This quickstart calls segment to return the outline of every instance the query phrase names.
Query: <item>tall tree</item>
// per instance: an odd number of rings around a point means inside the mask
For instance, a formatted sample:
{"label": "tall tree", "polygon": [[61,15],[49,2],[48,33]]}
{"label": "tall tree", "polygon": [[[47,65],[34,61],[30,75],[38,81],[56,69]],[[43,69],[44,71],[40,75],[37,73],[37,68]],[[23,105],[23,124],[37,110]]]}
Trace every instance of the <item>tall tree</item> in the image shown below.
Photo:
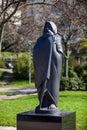
{"label": "tall tree", "polygon": [[[4,35],[5,33],[3,44],[4,42],[3,46],[4,45],[2,49],[2,51],[6,51],[5,50],[10,48],[10,50],[16,49],[15,50],[23,51],[28,48],[26,46],[26,41],[28,44],[28,40],[32,40],[32,43],[34,43],[39,35],[41,34],[43,26],[46,20],[49,19],[48,17],[50,13],[51,6],[52,6],[56,3],[54,2],[50,2],[52,0],[49,0],[49,2],[43,1],[39,2],[40,1],[38,0],[38,2],[37,1],[32,2],[28,1],[26,3],[19,7],[18,11],[16,12],[21,11],[21,17],[19,17],[15,15],[12,17],[8,23],[9,24],[5,27],[5,31]],[[15,21],[20,21],[21,23],[19,27],[15,25],[14,26],[15,19],[17,20]],[[15,40],[12,40],[12,38],[13,36],[14,37],[13,39]],[[13,28],[13,32],[12,30]],[[14,33],[11,33],[12,32]],[[12,47],[13,46],[15,47]]]}
{"label": "tall tree", "polygon": [[63,33],[63,38],[65,50],[65,56],[66,54],[65,63],[65,76],[68,77],[68,67],[69,57],[71,53],[71,50],[70,49],[72,44],[71,43],[75,42],[76,38],[79,37],[84,37],[83,32],[83,25],[86,26],[87,26],[87,1],[85,0],[81,1],[83,0],[59,0],[56,2],[56,6],[55,4],[54,9],[57,8],[55,9],[59,12],[60,16],[58,16],[58,21],[57,23],[59,27],[59,31],[60,31],[62,35]]}
{"label": "tall tree", "polygon": [[1,54],[1,49],[3,36],[4,28],[5,25],[11,18],[15,13],[17,10],[21,1],[22,0],[1,0],[0,3],[0,52]]}
{"label": "tall tree", "polygon": [[[13,24],[12,22],[11,22],[14,15],[18,9],[22,11],[22,13],[23,14],[27,11],[23,10],[27,8],[26,7],[30,8],[31,10],[31,7],[35,6],[36,9],[36,6],[39,6],[41,9],[43,5],[47,6],[51,5],[50,6],[54,3],[55,3],[55,1],[51,2],[53,0],[47,0],[49,1],[41,0],[43,1],[39,0],[38,1],[26,0],[13,0],[7,1],[9,0],[3,0],[5,1],[2,0],[0,4],[0,10],[1,10],[0,14],[1,18],[0,25],[1,30],[0,33],[0,53],[1,51],[2,41],[3,37],[3,33],[4,27],[9,20],[10,22],[8,23]],[[23,27],[25,28],[27,32],[27,34],[28,34],[33,31],[35,26],[32,26],[36,24],[35,23],[34,21],[33,23],[35,24],[31,24],[32,22],[32,19],[30,18],[26,18],[22,15],[22,17],[20,19],[21,21],[26,21],[25,22],[24,24],[24,22],[21,23],[23,23],[22,26],[22,27],[18,32],[20,36],[24,36],[22,34],[23,34],[24,30]],[[6,45],[6,48],[2,48],[2,50],[4,50],[10,47],[12,47],[10,46],[15,44],[13,43],[9,45]],[[27,25],[31,25],[30,29],[28,31],[27,29],[30,27],[28,26],[27,28]],[[26,2],[25,4],[21,4],[22,2]],[[21,35],[21,31],[20,30],[22,29],[23,32],[22,33]],[[25,24],[25,23],[29,23],[27,24]],[[34,37],[36,36],[34,35],[33,35]],[[21,5],[23,6],[18,6]],[[37,27],[36,28],[37,30]],[[24,34],[25,36],[25,33]],[[25,37],[26,39],[26,36]],[[23,39],[22,40],[23,42]]]}

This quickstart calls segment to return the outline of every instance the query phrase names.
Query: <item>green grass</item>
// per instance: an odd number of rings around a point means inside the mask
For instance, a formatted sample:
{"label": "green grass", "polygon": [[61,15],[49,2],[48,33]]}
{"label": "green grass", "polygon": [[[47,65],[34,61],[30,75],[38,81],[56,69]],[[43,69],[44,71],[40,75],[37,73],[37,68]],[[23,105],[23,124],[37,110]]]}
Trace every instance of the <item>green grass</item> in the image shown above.
{"label": "green grass", "polygon": [[16,80],[12,81],[11,83],[9,83],[8,87],[15,87],[20,88],[25,87],[23,88],[28,87],[34,87],[35,86],[34,82],[29,83],[29,81],[27,80]]}
{"label": "green grass", "polygon": [[17,88],[21,88],[34,87],[35,86],[34,82],[29,83],[28,80],[14,80],[16,81],[8,82],[10,83],[6,85],[6,86],[1,84],[1,80],[0,83],[0,88],[7,87],[5,88],[10,87],[15,88],[13,87]]}
{"label": "green grass", "polygon": [[76,112],[76,118],[77,126],[77,130],[87,130],[87,92],[83,91],[82,92],[76,91],[75,92],[71,91],[70,92],[68,91],[64,92],[61,92],[60,94],[59,103],[59,107],[63,110],[77,111]]}
{"label": "green grass", "polygon": [[13,58],[17,57],[17,54],[12,52],[3,52],[2,55],[5,59],[13,57]]}
{"label": "green grass", "polygon": [[[76,111],[76,122],[77,130],[87,130],[87,92],[82,91],[82,92],[80,91],[76,92],[78,91],[72,92],[74,91],[63,91],[65,92],[60,92],[59,101],[59,107],[61,110],[72,111]],[[6,100],[0,101],[0,125],[16,126],[16,117],[17,113],[20,113],[26,111],[35,109],[35,108],[38,104],[38,100],[36,95],[34,95],[30,96],[23,97],[16,99]]]}
{"label": "green grass", "polygon": [[16,114],[22,112],[34,109],[35,107],[38,103],[37,96],[28,96],[26,97],[20,97],[22,98],[8,100],[0,101],[0,125],[3,126],[3,125],[10,126],[15,126],[16,124]]}

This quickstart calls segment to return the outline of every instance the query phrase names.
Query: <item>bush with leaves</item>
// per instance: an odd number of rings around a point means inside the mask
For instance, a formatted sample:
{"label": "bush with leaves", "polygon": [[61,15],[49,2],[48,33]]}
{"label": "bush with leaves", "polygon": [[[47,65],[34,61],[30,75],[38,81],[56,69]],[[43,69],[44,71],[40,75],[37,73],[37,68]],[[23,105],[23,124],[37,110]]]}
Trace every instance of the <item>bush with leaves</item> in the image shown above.
{"label": "bush with leaves", "polygon": [[62,77],[60,83],[60,89],[61,91],[67,89],[69,85],[69,79],[63,76]]}
{"label": "bush with leaves", "polygon": [[5,68],[5,64],[2,58],[0,58],[0,68]]}
{"label": "bush with leaves", "polygon": [[78,77],[81,77],[83,73],[83,69],[82,65],[78,65],[80,64],[74,66],[74,71],[77,73]]}
{"label": "bush with leaves", "polygon": [[82,77],[83,82],[85,86],[86,92],[87,90],[87,63],[84,63],[82,66],[83,70]]}
{"label": "bush with leaves", "polygon": [[67,78],[63,76],[62,76],[60,84],[60,90],[66,90],[64,89],[71,90],[79,90],[82,86],[82,79],[81,81],[80,77],[78,77],[77,73],[72,69],[74,68],[69,68],[69,78]]}
{"label": "bush with leaves", "polygon": [[82,86],[82,81],[80,77],[79,78],[76,72],[75,72],[73,68],[69,69],[69,85],[68,89],[73,90],[71,89],[79,90]]}
{"label": "bush with leaves", "polygon": [[87,61],[86,63],[78,65],[75,66],[74,69],[78,76],[82,81],[83,85],[81,86],[84,86],[84,84],[87,91]]}
{"label": "bush with leaves", "polygon": [[[32,62],[31,57],[28,56],[30,55],[23,54],[22,55],[18,57],[14,66],[13,70],[15,79],[28,79],[29,73],[29,61],[30,62]],[[32,72],[33,74],[33,70],[30,70]],[[33,67],[31,68],[33,69]],[[33,63],[30,63],[31,64]]]}

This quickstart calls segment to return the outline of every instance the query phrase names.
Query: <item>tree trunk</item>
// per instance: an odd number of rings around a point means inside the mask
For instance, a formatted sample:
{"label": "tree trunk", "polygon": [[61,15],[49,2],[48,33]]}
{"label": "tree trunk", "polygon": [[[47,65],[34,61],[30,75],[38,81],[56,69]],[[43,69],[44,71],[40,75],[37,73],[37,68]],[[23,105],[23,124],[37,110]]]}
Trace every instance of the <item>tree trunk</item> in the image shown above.
{"label": "tree trunk", "polygon": [[0,58],[2,56],[1,52],[2,44],[3,37],[4,29],[4,25],[0,25]]}
{"label": "tree trunk", "polygon": [[65,65],[64,74],[67,79],[68,77],[68,70],[69,58],[69,50],[67,46],[67,44],[65,44],[65,54],[66,56],[65,61]]}
{"label": "tree trunk", "polygon": [[80,57],[78,56],[77,58],[76,56],[77,64],[80,65]]}

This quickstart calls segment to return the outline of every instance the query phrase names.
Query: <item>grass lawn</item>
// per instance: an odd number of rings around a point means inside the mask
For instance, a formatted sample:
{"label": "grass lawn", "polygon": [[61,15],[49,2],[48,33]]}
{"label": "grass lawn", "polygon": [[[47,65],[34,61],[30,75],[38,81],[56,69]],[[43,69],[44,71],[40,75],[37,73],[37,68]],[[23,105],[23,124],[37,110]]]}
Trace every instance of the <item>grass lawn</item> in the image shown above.
{"label": "grass lawn", "polygon": [[16,80],[11,82],[8,84],[9,85],[5,87],[14,87],[21,88],[26,87],[24,88],[29,87],[34,87],[35,86],[34,82],[29,83],[29,81],[27,80]]}
{"label": "grass lawn", "polygon": [[[77,130],[87,130],[87,92],[82,91],[82,92],[80,91],[76,92],[78,91],[72,92],[74,91],[62,91],[64,92],[60,92],[59,101],[59,108],[62,110],[76,111],[76,118],[77,118],[76,122]],[[0,125],[12,126],[16,126],[16,114],[19,113],[26,111],[35,109],[35,108],[38,104],[38,102],[37,95],[31,95],[33,96],[20,97],[22,98],[8,100],[4,100],[0,101]]]}
{"label": "grass lawn", "polygon": [[15,80],[11,82],[8,82],[10,83],[6,85],[2,85],[0,80],[0,88],[4,88],[2,87],[6,88],[4,87],[8,88],[10,87],[10,88],[14,87],[12,88],[21,88],[34,87],[35,86],[34,82],[29,83],[29,81],[27,80]]}

